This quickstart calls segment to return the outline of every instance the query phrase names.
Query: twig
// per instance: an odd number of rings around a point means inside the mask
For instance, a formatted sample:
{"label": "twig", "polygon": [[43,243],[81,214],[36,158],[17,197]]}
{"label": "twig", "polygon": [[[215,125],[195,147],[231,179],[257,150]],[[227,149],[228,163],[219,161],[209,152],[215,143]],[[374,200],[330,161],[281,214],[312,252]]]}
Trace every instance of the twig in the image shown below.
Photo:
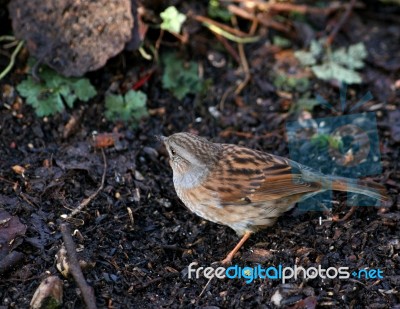
{"label": "twig", "polygon": [[[328,15],[335,11],[339,10],[345,7],[347,5],[340,3],[332,2],[329,7],[323,8],[309,6],[307,5],[297,4],[286,2],[270,2],[262,1],[240,0],[222,0],[227,1],[231,3],[243,3],[241,2],[249,3],[253,3],[256,8],[260,11],[286,12],[296,12],[302,14],[307,14]],[[362,3],[357,3],[356,8],[363,8],[365,5]]]}
{"label": "twig", "polygon": [[[250,80],[251,77],[249,67],[244,49],[244,48],[243,44],[239,43],[238,46],[239,54],[243,71],[245,74],[245,78],[238,86],[235,91],[235,95],[239,95],[241,92],[246,86]],[[236,17],[233,17],[232,19],[233,23],[234,21],[235,27],[237,27],[237,21]]]}
{"label": "twig", "polygon": [[[37,206],[34,200],[32,201],[31,202],[31,197],[23,192],[21,191],[19,194],[19,196],[31,206],[33,207],[37,207]],[[16,191],[15,189],[14,191]]]}
{"label": "twig", "polygon": [[204,23],[202,24],[207,27],[211,31],[221,35],[230,40],[241,44],[247,43],[251,43],[255,42],[259,40],[259,37],[245,37],[243,38],[233,35],[230,33],[212,24]]}
{"label": "twig", "polygon": [[193,15],[192,18],[204,24],[213,25],[216,27],[221,29],[234,35],[238,37],[244,37],[248,35],[246,33],[241,31],[238,29],[233,28],[225,24],[217,22],[212,19],[199,15]]}
{"label": "twig", "polygon": [[6,49],[10,49],[16,46],[17,46],[20,41],[16,40],[11,42],[10,42],[3,45],[3,48]]}
{"label": "twig", "polygon": [[249,32],[250,35],[253,36],[254,36],[259,24],[259,22],[257,18],[254,18],[252,21],[251,26]]}
{"label": "twig", "polygon": [[0,260],[0,274],[2,274],[8,271],[12,268],[16,266],[18,264],[23,260],[25,256],[23,253],[17,251],[13,251],[7,255]]}
{"label": "twig", "polygon": [[3,41],[14,41],[17,39],[13,36],[5,35],[1,36],[0,37],[0,42]]}
{"label": "twig", "polygon": [[250,139],[257,139],[255,140],[262,139],[267,139],[275,136],[278,134],[275,132],[271,132],[260,135],[255,136],[253,133],[249,132],[234,131],[233,129],[229,128],[220,132],[219,136],[224,137],[228,137],[234,135],[245,138]]}
{"label": "twig", "polygon": [[14,185],[14,182],[11,181],[4,178],[0,176],[0,181],[1,181]]}
{"label": "twig", "polygon": [[76,253],[76,247],[71,236],[71,232],[68,223],[62,223],[60,227],[65,246],[69,260],[69,264],[71,273],[78,286],[82,293],[82,296],[86,305],[88,309],[97,309],[95,297],[93,288],[89,285],[87,283],[80,267]]}
{"label": "twig", "polygon": [[178,276],[179,273],[169,273],[162,277],[158,277],[147,282],[140,286],[136,287],[136,290],[140,290],[146,288],[151,285],[155,283],[157,283],[165,279],[171,278],[177,276]]}
{"label": "twig", "polygon": [[39,59],[33,64],[31,71],[32,78],[38,83],[41,83],[42,81],[39,75],[39,69],[43,61],[43,57]]}
{"label": "twig", "polygon": [[239,30],[217,22],[211,19],[207,18],[203,16],[194,15],[193,18],[201,23],[211,31],[223,36],[228,39],[235,42],[244,44],[247,43],[252,43],[258,41],[260,37],[254,36],[250,37],[245,33]]}
{"label": "twig", "polygon": [[218,105],[220,110],[223,111],[224,109],[224,105],[226,100],[228,96],[229,95],[233,92],[233,88],[232,86],[227,88],[222,96],[220,101]]}
{"label": "twig", "polygon": [[216,33],[214,33],[214,34],[218,41],[220,41],[223,46],[224,44],[224,46],[227,51],[235,61],[239,64],[240,64],[240,58],[238,54],[234,48],[230,45],[226,38]]}
{"label": "twig", "polygon": [[345,214],[343,218],[339,218],[339,216],[337,215],[332,216],[332,221],[335,222],[343,222],[348,220],[355,212],[357,208],[357,206],[352,206],[349,211]]}
{"label": "twig", "polygon": [[99,187],[96,191],[87,198],[82,201],[69,215],[62,215],[61,217],[65,219],[69,219],[84,209],[99,193],[104,187],[105,180],[107,167],[107,163],[104,151],[101,147],[100,149],[102,154],[103,160],[103,173],[100,186]]}
{"label": "twig", "polygon": [[164,35],[164,29],[161,29],[160,32],[159,36],[155,44],[155,48],[157,52],[158,51],[160,47],[162,40],[162,39]]}
{"label": "twig", "polygon": [[345,12],[342,16],[341,18],[334,28],[331,33],[326,40],[326,45],[328,46],[332,44],[337,34],[344,24],[348,19],[354,6],[356,2],[356,0],[351,0],[348,4]]}
{"label": "twig", "polygon": [[246,10],[235,5],[228,5],[227,8],[229,12],[240,17],[245,19],[252,20],[256,19],[254,14]]}
{"label": "twig", "polygon": [[358,283],[364,286],[365,287],[367,287],[365,284],[358,280],[351,278],[347,279],[352,282]]}
{"label": "twig", "polygon": [[8,65],[0,74],[0,80],[4,78],[9,72],[12,68],[14,66],[16,57],[23,46],[24,42],[22,41],[20,41],[15,49],[11,55],[10,61]]}
{"label": "twig", "polygon": [[185,32],[181,35],[177,33],[172,32],[168,32],[175,37],[179,40],[180,40],[182,44],[187,44],[187,43],[189,39],[188,33],[186,32]]}
{"label": "twig", "polygon": [[207,283],[203,288],[201,292],[198,297],[199,300],[201,296],[202,296],[206,289],[209,285],[211,282],[211,280],[215,277],[211,277],[208,281]]}
{"label": "twig", "polygon": [[238,44],[239,53],[241,61],[241,65],[243,70],[245,74],[245,78],[238,86],[235,91],[235,95],[239,95],[249,82],[251,78],[250,72],[247,60],[244,49],[243,44],[238,43],[240,44]]}
{"label": "twig", "polygon": [[234,5],[228,5],[227,9],[233,14],[247,20],[256,21],[261,24],[269,28],[272,28],[279,31],[286,33],[291,33],[290,28],[280,23],[275,21],[266,13],[260,13],[256,15],[240,8]]}
{"label": "twig", "polygon": [[264,12],[262,13],[258,13],[256,16],[259,23],[269,28],[272,28],[278,31],[280,31],[286,34],[287,35],[294,36],[293,31],[290,27],[278,22],[277,22],[271,18],[271,17],[268,13]]}

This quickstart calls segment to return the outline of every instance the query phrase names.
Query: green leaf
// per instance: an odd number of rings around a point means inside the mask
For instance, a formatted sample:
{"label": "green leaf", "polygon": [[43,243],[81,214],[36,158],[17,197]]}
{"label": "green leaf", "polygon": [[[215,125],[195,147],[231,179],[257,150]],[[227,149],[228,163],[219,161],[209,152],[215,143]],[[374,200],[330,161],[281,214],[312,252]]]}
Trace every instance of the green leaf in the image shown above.
{"label": "green leaf", "polygon": [[209,1],[208,10],[208,15],[213,18],[219,18],[226,22],[229,21],[232,15],[227,9],[221,6],[219,1],[217,0],[211,0]]}
{"label": "green leaf", "polygon": [[147,95],[140,91],[129,90],[125,95],[126,96],[109,94],[105,98],[105,109],[106,107],[105,115],[107,119],[112,121],[121,120],[125,122],[129,122],[134,125],[143,117],[148,116],[147,106],[146,108]]}
{"label": "green leaf", "polygon": [[26,80],[23,81],[16,87],[18,91],[21,96],[26,97],[29,104],[34,104],[37,100],[37,96],[41,93],[42,89],[42,88],[39,84],[34,81],[32,77],[29,76]]}
{"label": "green leaf", "polygon": [[284,37],[278,35],[274,35],[276,36],[273,36],[273,45],[275,45],[282,48],[287,48],[291,46],[291,41],[287,39]]}
{"label": "green leaf", "polygon": [[323,50],[323,46],[322,45],[319,41],[313,40],[312,40],[310,44],[310,50],[309,52],[305,51],[297,51],[294,53],[297,58],[303,66],[311,66],[317,63],[317,61],[318,57],[322,54]]}
{"label": "green leaf", "polygon": [[64,105],[62,100],[60,96],[58,95],[51,95],[47,97],[41,100],[40,99],[39,105],[35,108],[36,114],[40,117],[46,116],[61,112],[64,110]]}
{"label": "green leaf", "polygon": [[122,95],[117,95],[107,94],[105,98],[105,109],[106,107],[105,115],[107,119],[114,121],[118,119],[120,114],[124,108],[124,99]]}
{"label": "green leaf", "polygon": [[302,110],[311,111],[315,108],[313,107],[320,105],[320,103],[318,100],[305,97],[303,97],[297,100],[296,104],[291,105],[293,106],[295,110],[302,111]]}
{"label": "green leaf", "polygon": [[77,97],[73,92],[72,94],[70,88],[66,85],[61,85],[58,89],[58,91],[66,103],[68,107],[72,108],[75,101]]}
{"label": "green leaf", "polygon": [[314,56],[311,52],[301,51],[296,51],[294,54],[303,66],[310,66],[316,64],[316,60]]}
{"label": "green leaf", "polygon": [[40,116],[47,116],[63,110],[63,105],[60,97],[51,90],[53,89],[48,89],[44,88],[42,84],[36,82],[32,77],[28,77],[28,79],[20,83],[17,87],[18,92],[21,96],[26,97],[26,102],[34,108],[37,115]]}
{"label": "green leaf", "polygon": [[310,51],[313,56],[316,57],[320,56],[323,52],[323,46],[320,41],[314,40],[312,40],[310,44]]}
{"label": "green leaf", "polygon": [[313,66],[312,69],[315,75],[319,78],[323,80],[333,80],[333,79],[337,80],[342,81],[348,84],[358,84],[362,82],[361,76],[355,71],[346,68],[336,63],[323,63],[325,64]]}
{"label": "green leaf", "polygon": [[329,135],[327,134],[315,134],[311,139],[311,144],[314,146],[316,146],[321,149],[326,148],[329,144]]}
{"label": "green leaf", "polygon": [[75,80],[71,85],[72,90],[73,90],[78,98],[82,101],[86,102],[97,94],[96,89],[95,89],[87,78],[80,78],[82,79]]}
{"label": "green leaf", "polygon": [[166,9],[166,10],[161,13],[160,14],[160,18],[161,17],[163,21],[160,26],[161,28],[170,32],[176,33],[180,33],[182,25],[186,19],[186,16],[178,11],[175,6],[171,6]]}
{"label": "green leaf", "polygon": [[164,88],[170,90],[176,98],[180,100],[190,93],[194,94],[200,92],[203,86],[202,80],[198,77],[198,67],[197,63],[193,62],[185,63],[174,54],[169,53],[162,56],[162,61],[164,65],[164,72],[162,78],[162,83]]}
{"label": "green leaf", "polygon": [[87,101],[91,98],[96,95],[96,91],[87,78],[68,78],[60,75],[54,71],[46,67],[45,67],[40,70],[39,74],[42,81],[37,83],[30,75],[26,80],[21,82],[16,88],[21,96],[26,98],[26,103],[32,106],[38,116],[48,116],[63,111],[65,107],[64,102],[67,106],[72,108],[76,100],[79,99],[83,101]]}
{"label": "green leaf", "polygon": [[279,90],[288,91],[304,92],[308,90],[309,88],[309,80],[306,78],[299,78],[284,74],[278,74],[280,75],[276,75],[273,81],[274,86]]}
{"label": "green leaf", "polygon": [[334,50],[331,54],[327,53],[322,58],[322,63],[318,63],[318,59],[323,51],[321,42],[313,40],[310,46],[310,52],[304,51],[299,51],[295,52],[295,55],[303,66],[310,66],[315,75],[320,79],[325,80],[337,80],[342,81],[348,84],[357,84],[362,82],[362,79],[360,75],[356,70],[364,67],[364,60],[367,56],[367,51],[364,44],[362,42],[352,45],[347,48],[341,48]]}
{"label": "green leaf", "polygon": [[352,45],[346,50],[345,48],[341,48],[333,52],[332,57],[332,61],[343,65],[351,69],[360,69],[364,67],[364,60],[367,56],[367,51],[363,43],[357,43],[359,44]]}

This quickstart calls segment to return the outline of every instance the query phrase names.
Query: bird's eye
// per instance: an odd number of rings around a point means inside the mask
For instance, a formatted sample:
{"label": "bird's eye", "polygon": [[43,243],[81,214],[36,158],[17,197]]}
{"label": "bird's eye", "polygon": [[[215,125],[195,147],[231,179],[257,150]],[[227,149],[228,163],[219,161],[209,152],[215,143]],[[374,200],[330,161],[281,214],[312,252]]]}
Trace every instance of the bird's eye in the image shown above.
{"label": "bird's eye", "polygon": [[176,150],[175,152],[174,148],[170,147],[170,151],[173,156],[177,155],[176,154]]}

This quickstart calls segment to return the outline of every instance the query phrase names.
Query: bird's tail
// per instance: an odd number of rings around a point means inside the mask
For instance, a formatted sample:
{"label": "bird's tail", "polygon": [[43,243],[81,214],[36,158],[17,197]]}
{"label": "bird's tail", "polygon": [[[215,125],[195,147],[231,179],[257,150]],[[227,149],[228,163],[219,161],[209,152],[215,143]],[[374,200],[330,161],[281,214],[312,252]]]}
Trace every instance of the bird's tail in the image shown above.
{"label": "bird's tail", "polygon": [[359,180],[346,178],[343,177],[331,176],[331,180],[332,190],[348,192],[365,195],[369,197],[374,198],[382,202],[383,206],[391,206],[391,200],[388,195],[386,189],[383,185],[370,181]]}

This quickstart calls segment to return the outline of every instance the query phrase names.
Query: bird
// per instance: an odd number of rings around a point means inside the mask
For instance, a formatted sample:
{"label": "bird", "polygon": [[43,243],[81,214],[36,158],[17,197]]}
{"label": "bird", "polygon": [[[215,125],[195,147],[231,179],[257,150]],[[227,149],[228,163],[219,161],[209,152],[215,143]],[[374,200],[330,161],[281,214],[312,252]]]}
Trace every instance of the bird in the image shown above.
{"label": "bird", "polygon": [[190,211],[207,220],[231,227],[241,239],[222,261],[222,264],[230,264],[235,255],[252,234],[265,228],[272,226],[281,215],[294,207],[296,203],[302,201],[326,190],[333,190],[351,192],[368,196],[384,202],[389,201],[384,185],[373,182],[322,174],[318,171],[286,158],[260,151],[232,144],[213,143],[205,138],[186,132],[181,132],[167,136],[158,136],[159,140],[163,142],[169,155],[169,163],[173,172],[173,184],[178,197]]}

